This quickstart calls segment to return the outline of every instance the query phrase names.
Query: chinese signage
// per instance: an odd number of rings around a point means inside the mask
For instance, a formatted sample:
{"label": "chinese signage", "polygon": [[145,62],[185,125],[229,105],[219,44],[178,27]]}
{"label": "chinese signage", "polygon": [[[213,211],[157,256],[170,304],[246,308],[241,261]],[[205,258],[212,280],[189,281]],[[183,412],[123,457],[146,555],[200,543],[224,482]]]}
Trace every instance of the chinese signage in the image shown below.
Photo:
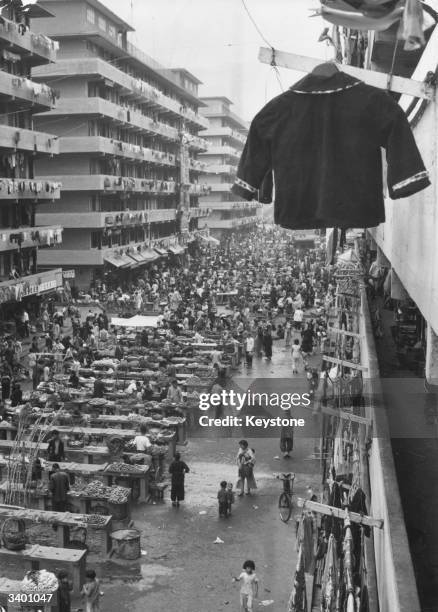
{"label": "chinese signage", "polygon": [[22,279],[0,283],[0,304],[6,303],[12,301],[21,301],[23,298],[34,295],[39,295],[51,291],[53,291],[62,286],[62,270],[56,270],[26,277]]}

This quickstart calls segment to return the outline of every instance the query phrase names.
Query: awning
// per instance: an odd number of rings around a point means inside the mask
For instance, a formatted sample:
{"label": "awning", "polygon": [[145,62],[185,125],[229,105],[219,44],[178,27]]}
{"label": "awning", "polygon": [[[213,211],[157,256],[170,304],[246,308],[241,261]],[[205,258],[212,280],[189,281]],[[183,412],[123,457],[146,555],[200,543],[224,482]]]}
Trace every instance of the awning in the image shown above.
{"label": "awning", "polygon": [[114,266],[114,267],[119,268],[127,267],[127,263],[126,260],[119,255],[112,254],[108,254],[104,256],[104,261],[109,263]]}
{"label": "awning", "polygon": [[137,251],[134,252],[129,254],[130,257],[136,262],[142,264],[140,263],[144,263],[144,260],[141,253]]}
{"label": "awning", "polygon": [[152,249],[149,248],[141,252],[143,258],[145,262],[150,262],[154,261],[158,259],[158,255],[156,251]]}
{"label": "awning", "polygon": [[158,317],[154,316],[136,315],[130,318],[121,318],[115,317],[111,319],[111,325],[119,327],[135,328],[142,327],[157,327],[158,321]]}
{"label": "awning", "polygon": [[179,255],[185,252],[185,248],[179,245],[177,245],[175,246],[169,247],[168,251],[173,254],[175,255]]}
{"label": "awning", "polygon": [[162,256],[166,256],[168,255],[167,250],[161,248],[155,247],[154,246],[154,250],[158,253],[158,255]]}

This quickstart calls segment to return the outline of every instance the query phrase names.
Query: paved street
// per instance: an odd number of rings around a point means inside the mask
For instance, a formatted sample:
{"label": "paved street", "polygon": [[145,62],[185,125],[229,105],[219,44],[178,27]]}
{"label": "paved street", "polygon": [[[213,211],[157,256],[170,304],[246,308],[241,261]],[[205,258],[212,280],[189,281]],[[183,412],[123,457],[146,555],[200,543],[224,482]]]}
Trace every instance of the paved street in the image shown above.
{"label": "paved street", "polygon": [[[251,558],[255,561],[260,579],[260,601],[275,600],[267,609],[273,612],[284,611],[291,589],[293,572],[296,564],[295,523],[293,517],[287,526],[280,521],[277,506],[282,484],[273,478],[273,472],[294,470],[296,474],[295,492],[300,496],[309,485],[319,486],[319,462],[311,458],[314,447],[316,426],[310,411],[301,409],[292,414],[306,419],[308,425],[296,434],[292,460],[279,459],[279,437],[250,437],[248,431],[234,430],[231,437],[191,437],[188,445],[183,451],[183,457],[192,470],[186,481],[186,503],[179,509],[173,508],[167,499],[166,504],[142,506],[134,515],[136,526],[141,530],[143,555],[140,563],[116,562],[104,563],[99,573],[104,577],[105,611],[160,612],[164,609],[174,609],[183,612],[218,612],[224,610],[238,610],[238,587],[231,583],[232,576],[239,573],[244,559]],[[222,479],[236,481],[236,465],[237,441],[245,436],[256,451],[257,463],[255,470],[258,488],[254,495],[237,498],[232,518],[218,519],[216,494]],[[253,374],[261,378],[252,384],[251,390],[271,392],[306,392],[306,382],[300,377],[290,378],[290,353],[285,351],[281,340],[275,348],[271,364],[262,359],[254,362]],[[245,371],[235,380],[241,388],[245,386]],[[218,536],[224,544],[213,544]]]}

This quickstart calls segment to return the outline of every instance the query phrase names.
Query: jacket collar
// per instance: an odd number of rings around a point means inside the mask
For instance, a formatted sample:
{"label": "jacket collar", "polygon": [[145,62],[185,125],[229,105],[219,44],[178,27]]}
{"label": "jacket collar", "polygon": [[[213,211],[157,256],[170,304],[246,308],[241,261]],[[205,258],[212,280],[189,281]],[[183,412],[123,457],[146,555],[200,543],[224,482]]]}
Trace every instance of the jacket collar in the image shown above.
{"label": "jacket collar", "polygon": [[306,76],[295,84],[291,86],[290,90],[296,93],[307,94],[326,94],[335,93],[349,89],[363,82],[358,79],[352,77],[341,71],[340,71],[329,77],[318,76],[311,73]]}

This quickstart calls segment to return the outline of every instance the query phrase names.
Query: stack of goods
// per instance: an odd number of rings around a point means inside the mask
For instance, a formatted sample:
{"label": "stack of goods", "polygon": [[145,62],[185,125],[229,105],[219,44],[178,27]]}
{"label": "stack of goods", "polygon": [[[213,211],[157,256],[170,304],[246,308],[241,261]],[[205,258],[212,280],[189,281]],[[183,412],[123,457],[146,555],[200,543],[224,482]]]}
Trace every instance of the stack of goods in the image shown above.
{"label": "stack of goods", "polygon": [[54,593],[58,588],[58,580],[55,574],[43,569],[36,571],[31,571],[27,572],[20,585],[20,590],[24,592],[35,592],[35,591],[47,593]]}
{"label": "stack of goods", "polygon": [[86,484],[74,486],[72,487],[71,492],[73,495],[90,497],[107,501],[114,504],[123,504],[128,502],[130,497],[131,492],[129,488],[117,486],[105,486],[102,482],[94,480]]}
{"label": "stack of goods", "polygon": [[110,472],[115,472],[128,475],[133,474],[143,474],[147,471],[146,466],[139,465],[135,464],[134,465],[128,464],[121,462],[113,463],[108,465],[104,470]]}

